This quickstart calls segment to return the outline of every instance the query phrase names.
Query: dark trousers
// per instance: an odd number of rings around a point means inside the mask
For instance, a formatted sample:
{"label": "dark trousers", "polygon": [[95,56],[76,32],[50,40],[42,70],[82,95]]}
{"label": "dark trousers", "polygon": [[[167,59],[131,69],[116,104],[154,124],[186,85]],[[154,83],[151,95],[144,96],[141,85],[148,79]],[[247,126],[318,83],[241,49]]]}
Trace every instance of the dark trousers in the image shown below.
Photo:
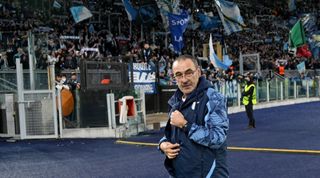
{"label": "dark trousers", "polygon": [[249,120],[249,126],[251,126],[255,127],[255,120],[253,114],[253,106],[250,102],[248,105],[245,105],[245,108],[247,116]]}

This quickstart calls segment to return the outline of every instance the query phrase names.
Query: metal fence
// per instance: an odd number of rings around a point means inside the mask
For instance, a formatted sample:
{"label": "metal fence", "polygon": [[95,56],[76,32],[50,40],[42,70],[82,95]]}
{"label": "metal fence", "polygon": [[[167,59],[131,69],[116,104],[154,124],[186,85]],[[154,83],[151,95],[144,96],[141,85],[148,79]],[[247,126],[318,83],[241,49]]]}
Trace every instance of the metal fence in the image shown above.
{"label": "metal fence", "polygon": [[[320,79],[316,77],[312,79],[311,78],[305,79],[281,79],[276,77],[270,80],[255,80],[257,95],[257,103],[266,103],[275,101],[292,100],[302,98],[306,98],[319,97],[320,89]],[[245,83],[236,80],[228,81],[223,80],[217,82],[213,84],[213,88],[226,96],[228,101],[228,107],[239,107],[242,105],[241,98]],[[146,96],[150,98],[152,97],[154,98],[149,100],[153,101],[160,97],[159,104],[158,112],[168,112],[168,106],[167,102],[173,94],[177,88],[177,86],[166,86],[160,88],[160,95]]]}
{"label": "metal fence", "polygon": [[[146,113],[165,112],[169,111],[167,102],[177,88],[177,86],[165,86],[159,88],[160,93],[153,95],[144,95],[142,101],[142,95],[136,94],[133,90],[123,91],[113,91],[114,96],[113,100],[106,99],[106,95],[111,91],[87,91],[78,90],[73,94],[76,99],[76,103],[74,113],[76,124],[70,128],[66,128],[65,125],[61,125],[64,120],[60,120],[60,134],[67,129],[108,128],[111,130],[108,134],[112,135],[117,135],[117,137],[130,135],[130,133],[124,131],[131,127],[130,131],[139,131],[143,130],[142,125],[146,123]],[[12,118],[5,120],[3,115],[1,121],[2,133],[8,133],[8,128],[5,124],[7,120],[19,122],[20,128],[18,129],[23,138],[54,138],[58,137],[57,109],[55,93],[53,89],[48,90],[48,75],[46,71],[35,71],[36,80],[36,90],[32,90],[28,89],[29,75],[18,75],[12,71],[1,71],[0,74],[3,80],[10,81],[13,88],[16,87],[16,91],[12,89],[13,93],[23,93],[12,99],[19,108],[15,113],[21,119]],[[320,81],[318,77],[301,79],[297,78],[288,79],[284,78],[275,77],[269,80],[256,80],[257,97],[258,103],[266,103],[287,100],[293,100],[301,98],[310,98],[319,97],[320,89],[319,85]],[[237,80],[227,81],[222,80],[213,84],[213,87],[227,97],[229,107],[241,107],[241,94],[243,90],[244,84]],[[127,95],[134,95],[138,113],[137,118],[128,121],[128,127],[124,124],[119,124],[119,115],[117,115],[118,99]],[[84,131],[79,131],[83,136],[92,131]],[[18,87],[23,78],[25,85],[20,86],[20,92]],[[4,108],[5,101],[2,98],[1,103]],[[100,135],[107,135],[105,132]],[[71,71],[65,73],[69,75]],[[28,73],[28,70],[22,73]],[[14,127],[11,124],[10,128]]]}
{"label": "metal fence", "polygon": [[[320,82],[319,78],[299,79],[291,79],[285,78],[284,80],[277,78],[270,80],[257,80],[255,81],[257,93],[257,102],[260,103],[274,101],[278,101],[294,99],[302,98],[319,97],[320,85],[319,87]],[[228,99],[228,107],[236,106],[241,106],[241,100],[240,102],[242,92],[244,87],[244,83],[240,83],[235,80],[233,81],[221,82],[219,87],[214,88],[219,91],[225,95]]]}

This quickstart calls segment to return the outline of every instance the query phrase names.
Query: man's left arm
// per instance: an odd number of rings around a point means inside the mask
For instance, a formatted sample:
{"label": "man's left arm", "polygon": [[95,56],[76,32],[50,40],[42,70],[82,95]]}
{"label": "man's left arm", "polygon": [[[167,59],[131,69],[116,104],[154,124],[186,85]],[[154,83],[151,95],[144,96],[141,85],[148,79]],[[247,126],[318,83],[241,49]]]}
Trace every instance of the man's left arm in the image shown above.
{"label": "man's left arm", "polygon": [[205,124],[203,125],[198,125],[195,123],[186,122],[183,115],[179,112],[180,113],[176,114],[180,116],[178,118],[175,114],[175,117],[171,118],[171,124],[179,127],[183,129],[190,139],[199,144],[205,146],[212,148],[218,148],[225,142],[227,135],[227,131],[229,127],[229,121],[227,117],[227,113],[226,98],[222,95],[218,93],[210,93],[209,96],[209,100],[207,104],[208,111],[204,118]]}
{"label": "man's left arm", "polygon": [[203,125],[198,125],[194,123],[187,124],[185,131],[188,133],[188,137],[195,142],[201,145],[210,147],[211,148],[219,148],[226,140],[227,135],[227,131],[229,127],[229,121],[227,115],[227,103],[226,99],[222,94],[216,93],[210,93],[209,96],[209,100],[207,104],[208,111],[204,119],[205,123],[203,127]]}

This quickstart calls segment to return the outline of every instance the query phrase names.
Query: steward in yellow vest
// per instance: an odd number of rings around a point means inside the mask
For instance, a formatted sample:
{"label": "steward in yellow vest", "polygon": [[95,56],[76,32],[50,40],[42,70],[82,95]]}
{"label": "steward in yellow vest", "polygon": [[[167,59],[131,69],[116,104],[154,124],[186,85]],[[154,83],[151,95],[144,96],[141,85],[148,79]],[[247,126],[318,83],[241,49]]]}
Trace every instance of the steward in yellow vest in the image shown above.
{"label": "steward in yellow vest", "polygon": [[245,78],[246,82],[245,89],[244,87],[244,91],[242,94],[242,102],[245,106],[246,113],[249,120],[248,128],[255,128],[255,120],[253,114],[253,105],[257,103],[256,96],[256,89],[255,85],[253,81],[253,75],[249,73]]}

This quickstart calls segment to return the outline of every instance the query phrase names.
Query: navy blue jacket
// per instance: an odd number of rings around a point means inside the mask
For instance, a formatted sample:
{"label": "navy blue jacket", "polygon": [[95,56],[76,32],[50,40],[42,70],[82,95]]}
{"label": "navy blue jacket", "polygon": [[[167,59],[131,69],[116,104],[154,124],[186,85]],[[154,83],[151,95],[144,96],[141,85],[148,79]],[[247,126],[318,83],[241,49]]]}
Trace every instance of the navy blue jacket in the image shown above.
{"label": "navy blue jacket", "polygon": [[188,96],[184,102],[182,100],[183,93],[178,89],[168,102],[170,109],[169,115],[176,110],[180,111],[188,122],[187,127],[183,129],[173,126],[172,126],[168,120],[165,130],[165,136],[160,141],[160,143],[166,141],[180,144],[180,151],[177,157],[173,159],[166,158],[165,162],[165,166],[171,176],[178,178],[200,178],[204,177],[225,178],[229,176],[226,160],[226,141],[227,131],[229,127],[229,122],[227,116],[226,98],[221,94],[214,90],[211,85],[204,77],[200,77],[200,78],[197,88]]}

